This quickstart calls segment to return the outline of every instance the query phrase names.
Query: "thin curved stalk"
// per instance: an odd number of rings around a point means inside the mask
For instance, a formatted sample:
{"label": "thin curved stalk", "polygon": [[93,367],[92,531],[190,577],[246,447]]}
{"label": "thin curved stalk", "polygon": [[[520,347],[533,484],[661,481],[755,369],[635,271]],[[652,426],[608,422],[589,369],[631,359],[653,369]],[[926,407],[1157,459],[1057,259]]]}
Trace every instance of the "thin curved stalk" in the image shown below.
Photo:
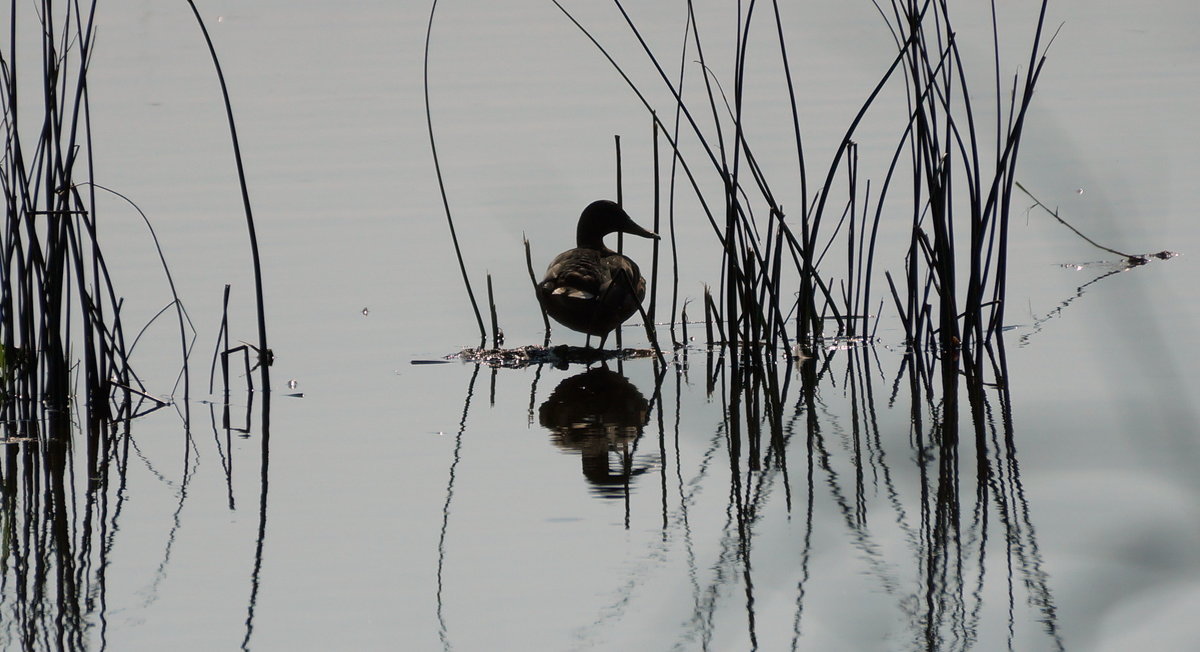
{"label": "thin curved stalk", "polygon": [[247,225],[254,271],[259,337],[259,349],[262,386],[265,392],[270,392],[269,369],[272,355],[268,347],[260,255],[249,195],[230,97],[221,66],[213,43],[203,20],[193,0],[187,0],[200,27],[214,64],[224,101]]}

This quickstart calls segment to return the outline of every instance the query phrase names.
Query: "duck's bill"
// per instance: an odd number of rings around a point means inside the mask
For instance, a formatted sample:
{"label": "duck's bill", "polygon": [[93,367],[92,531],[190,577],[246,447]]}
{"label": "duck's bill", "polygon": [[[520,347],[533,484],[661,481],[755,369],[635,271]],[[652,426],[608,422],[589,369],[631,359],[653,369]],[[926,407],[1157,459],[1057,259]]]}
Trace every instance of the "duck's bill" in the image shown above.
{"label": "duck's bill", "polygon": [[660,236],[639,226],[630,219],[622,230],[627,233],[650,239],[660,239]]}

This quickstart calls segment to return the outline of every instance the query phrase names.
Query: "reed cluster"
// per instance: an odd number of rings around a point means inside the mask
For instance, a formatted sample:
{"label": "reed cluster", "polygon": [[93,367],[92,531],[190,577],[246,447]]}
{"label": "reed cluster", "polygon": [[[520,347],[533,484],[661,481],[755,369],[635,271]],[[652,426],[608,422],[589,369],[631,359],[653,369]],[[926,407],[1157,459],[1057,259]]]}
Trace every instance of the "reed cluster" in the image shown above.
{"label": "reed cluster", "polygon": [[[91,421],[131,414],[130,388],[138,382],[129,365],[125,331],[120,320],[121,300],[113,286],[98,238],[95,199],[98,187],[88,183],[93,176],[92,140],[86,79],[93,33],[91,25],[96,5],[69,4],[59,9],[45,4],[38,17],[42,28],[38,52],[21,51],[14,37],[0,57],[0,99],[4,107],[4,157],[0,167],[4,197],[5,222],[0,235],[0,344],[3,348],[2,400],[0,407],[6,428],[39,429],[41,406],[50,407],[49,415],[65,418],[77,382],[82,383]],[[39,86],[19,87],[17,71],[40,68]],[[9,19],[13,25],[29,21],[18,13],[19,3],[13,2]],[[114,391],[125,395],[114,414],[108,403]],[[78,369],[72,364],[75,357],[82,361]]]}
{"label": "reed cluster", "polygon": [[[717,84],[706,61],[706,45],[691,2],[687,3],[687,41],[680,55],[680,74],[674,78],[619,0],[613,2],[675,103],[675,124],[661,127],[723,250],[719,291],[705,298],[706,320],[717,325],[718,342],[735,350],[750,349],[817,351],[824,336],[869,338],[875,332],[882,306],[874,284],[881,265],[904,269],[899,281],[885,271],[894,306],[909,345],[945,351],[972,345],[977,357],[1003,321],[1009,214],[1018,154],[1026,116],[1045,58],[1043,37],[1046,3],[1041,3],[1025,73],[1013,76],[1011,94],[1003,93],[1000,33],[992,8],[992,68],[986,76],[994,104],[993,125],[985,125],[975,104],[980,94],[974,73],[962,56],[948,3],[943,0],[894,0],[889,7],[876,5],[895,45],[895,56],[852,117],[836,147],[823,166],[805,147],[801,102],[794,82],[779,2],[739,4],[731,84]],[[799,175],[781,182],[800,188],[800,210],[787,213],[777,198],[769,172],[760,166],[743,117],[748,46],[752,38],[774,42],[791,112],[792,139]],[[886,110],[877,100],[891,85],[903,85],[907,114],[893,143],[885,143],[890,161],[874,188],[859,164],[858,128],[869,112]],[[878,236],[884,218],[909,222],[907,248],[898,252],[880,250]],[[698,60],[703,79],[702,102],[686,101],[684,69],[689,58]],[[601,43],[582,24],[574,22],[604,54],[658,121],[660,114]],[[699,179],[706,167],[716,173],[722,191],[716,200]],[[700,145],[699,155],[684,155],[679,131],[689,132]],[[897,183],[909,184],[905,207],[890,200]]]}

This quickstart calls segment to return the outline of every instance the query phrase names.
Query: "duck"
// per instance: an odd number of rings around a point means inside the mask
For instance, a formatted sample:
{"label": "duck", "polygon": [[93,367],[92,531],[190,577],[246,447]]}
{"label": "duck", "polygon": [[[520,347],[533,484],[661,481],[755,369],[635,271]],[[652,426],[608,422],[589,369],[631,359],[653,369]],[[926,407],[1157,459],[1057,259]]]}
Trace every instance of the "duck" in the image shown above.
{"label": "duck", "polygon": [[576,247],[560,253],[551,262],[542,281],[537,286],[537,296],[545,312],[563,326],[588,335],[588,346],[593,335],[600,338],[600,349],[604,346],[608,334],[637,312],[645,294],[646,284],[637,264],[630,258],[608,248],[603,241],[605,236],[617,231],[655,240],[660,236],[636,224],[620,205],[610,200],[597,200],[588,205],[579,216],[576,234]]}

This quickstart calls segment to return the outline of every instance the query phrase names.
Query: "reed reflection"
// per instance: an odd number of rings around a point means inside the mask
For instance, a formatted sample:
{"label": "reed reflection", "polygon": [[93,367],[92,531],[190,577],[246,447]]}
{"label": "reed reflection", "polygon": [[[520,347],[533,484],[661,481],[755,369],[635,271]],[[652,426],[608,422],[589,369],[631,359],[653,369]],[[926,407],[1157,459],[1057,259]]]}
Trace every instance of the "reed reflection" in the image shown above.
{"label": "reed reflection", "polygon": [[[722,411],[715,422],[690,423],[688,405],[701,397],[687,395],[686,364],[676,359],[674,397],[663,397],[664,370],[657,367],[654,393],[643,393],[621,373],[602,365],[563,379],[537,408],[536,418],[563,452],[577,453],[593,496],[626,500],[626,527],[655,507],[645,501],[631,506],[631,484],[648,471],[660,471],[662,534],[647,546],[646,558],[683,572],[692,594],[675,646],[709,648],[719,638],[736,637],[751,649],[790,637],[791,649],[806,649],[825,627],[813,624],[832,586],[854,585],[869,577],[863,600],[899,613],[895,637],[911,649],[973,649],[999,631],[1008,633],[1012,650],[1018,641],[1037,641],[1041,649],[1064,649],[1055,598],[1034,527],[1035,508],[1026,497],[1018,454],[1020,437],[1012,405],[1002,330],[976,356],[974,349],[913,347],[897,352],[860,337],[825,338],[814,360],[712,349],[706,357],[705,380],[694,389]],[[642,567],[617,588],[610,604],[582,636],[602,637],[604,629],[624,617],[645,580]],[[855,559],[849,575],[811,560],[833,557]],[[695,428],[711,429],[706,449],[689,454]],[[788,607],[778,608],[780,577],[792,587]],[[723,508],[694,510],[699,500],[719,494]],[[731,635],[729,614],[740,611],[741,633]],[[457,447],[447,494],[447,519],[458,457]],[[539,372],[530,387],[530,420],[533,416]],[[463,425],[479,368],[477,364],[464,405]],[[648,426],[657,432],[648,443],[643,437]],[[674,402],[674,420],[662,404]],[[638,445],[652,447],[639,457]]]}
{"label": "reed reflection", "polygon": [[[119,534],[135,482],[129,475],[131,464],[148,467],[163,483],[174,486],[176,504],[170,518],[162,521],[163,545],[152,571],[141,579],[146,605],[154,602],[172,569],[172,547],[187,524],[183,514],[199,448],[185,420],[177,458],[161,459],[140,447],[129,418],[109,419],[68,410],[31,406],[29,401],[3,401],[3,407],[28,415],[27,419],[3,421],[0,463],[0,534],[5,554],[0,555],[0,578],[5,588],[0,594],[0,611],[4,623],[0,630],[0,648],[73,650],[104,649],[108,646],[110,613],[108,600],[109,568],[126,559],[123,548],[147,549],[144,541],[123,545]],[[269,394],[263,394],[262,439],[260,518],[245,629],[247,645],[252,625],[265,530],[266,478],[269,420]],[[229,510],[234,511],[232,481],[234,448],[230,445],[229,406],[226,402],[223,435],[218,434],[215,411],[212,415],[213,431],[229,491]],[[141,410],[137,400],[114,407],[117,414],[138,414]],[[182,473],[174,478],[166,468],[178,467]]]}
{"label": "reed reflection", "polygon": [[[1018,638],[1040,638],[1047,649],[1063,649],[1055,601],[1020,474],[1018,443],[1002,336],[998,334],[979,360],[968,351],[908,351],[891,382],[891,394],[879,391],[887,381],[874,346],[859,341],[827,350],[823,360],[804,361],[795,371],[792,385],[768,382],[768,375],[792,376],[792,370],[733,364],[717,368],[717,384],[726,413],[723,422],[729,465],[730,503],[720,559],[711,565],[713,576],[695,588],[696,607],[683,640],[711,640],[711,623],[741,595],[746,641],[754,643],[764,636],[763,596],[755,589],[765,566],[779,572],[778,559],[755,559],[765,543],[762,532],[781,525],[767,508],[775,488],[783,488],[789,516],[802,513],[803,534],[795,540],[794,601],[791,617],[792,649],[803,649],[811,625],[804,608],[822,595],[809,566],[816,540],[828,539],[829,528],[842,529],[863,565],[863,571],[904,616],[906,638],[913,649],[971,649],[991,631],[1005,631]],[[910,428],[907,447],[895,440],[898,433],[885,415],[890,410],[906,411]],[[791,407],[778,419],[774,411],[785,404]],[[834,522],[822,517],[832,506]]]}
{"label": "reed reflection", "polygon": [[624,376],[605,367],[598,367],[564,379],[539,408],[539,423],[552,432],[551,441],[566,452],[575,452],[581,456],[582,470],[596,496],[607,498],[620,498],[628,495],[631,480],[649,470],[650,464],[635,465],[634,461],[638,440],[649,420],[650,404],[641,392]]}

